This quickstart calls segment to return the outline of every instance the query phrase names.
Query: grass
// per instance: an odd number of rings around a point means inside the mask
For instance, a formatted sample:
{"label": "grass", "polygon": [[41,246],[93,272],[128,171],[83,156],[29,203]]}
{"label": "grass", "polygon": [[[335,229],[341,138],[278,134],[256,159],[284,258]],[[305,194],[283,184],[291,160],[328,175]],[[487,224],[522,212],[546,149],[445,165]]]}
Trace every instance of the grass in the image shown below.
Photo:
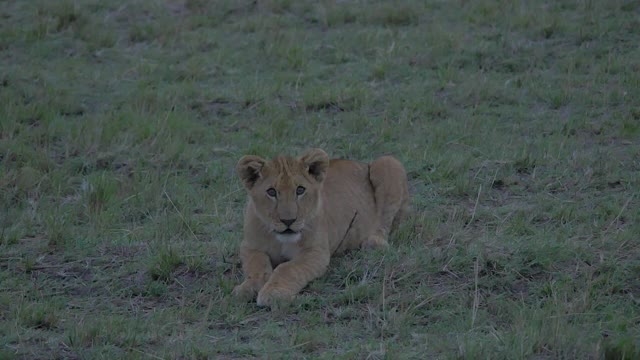
{"label": "grass", "polygon": [[[0,1],[0,358],[375,358],[634,359],[640,357],[640,69],[638,2],[629,1],[319,1],[56,1]],[[325,148],[332,156],[368,160],[393,152],[408,167],[415,213],[394,236],[388,252],[357,252],[332,260],[330,272],[310,285],[288,309],[273,312],[233,301],[229,293],[242,277],[237,256],[245,194],[232,169],[242,154],[296,154],[311,146]]]}

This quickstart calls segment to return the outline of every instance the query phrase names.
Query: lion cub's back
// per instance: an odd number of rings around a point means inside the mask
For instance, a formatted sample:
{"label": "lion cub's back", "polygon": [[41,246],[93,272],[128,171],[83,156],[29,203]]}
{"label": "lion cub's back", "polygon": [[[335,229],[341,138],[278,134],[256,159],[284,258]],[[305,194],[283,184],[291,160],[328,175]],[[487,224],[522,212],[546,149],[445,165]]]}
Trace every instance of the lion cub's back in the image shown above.
{"label": "lion cub's back", "polygon": [[366,163],[332,158],[323,187],[325,213],[329,230],[329,236],[334,252],[339,245],[341,250],[358,246],[362,238],[367,236],[373,227],[377,227],[377,219],[373,188],[369,179],[369,165]]}
{"label": "lion cub's back", "polygon": [[[331,159],[324,185],[324,194],[340,194],[341,198],[346,197],[351,200],[360,199],[373,201],[373,188],[369,178],[369,165],[366,163],[355,161],[339,159]],[[341,203],[340,199],[335,199]]]}

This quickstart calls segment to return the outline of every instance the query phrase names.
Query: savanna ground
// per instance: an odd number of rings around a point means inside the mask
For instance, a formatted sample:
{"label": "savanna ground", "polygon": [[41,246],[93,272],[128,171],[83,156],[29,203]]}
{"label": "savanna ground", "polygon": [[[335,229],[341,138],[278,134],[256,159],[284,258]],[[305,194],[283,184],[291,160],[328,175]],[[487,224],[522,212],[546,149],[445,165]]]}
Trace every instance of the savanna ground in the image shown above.
{"label": "savanna ground", "polygon": [[[0,358],[306,358],[351,359],[372,358],[637,359],[640,354],[640,3],[634,1],[286,1],[21,0],[0,3]],[[229,294],[242,275],[237,256],[245,194],[232,169],[242,154],[296,154],[311,146],[323,148],[333,156],[367,160],[393,152],[408,168],[416,213],[392,237],[392,248],[385,252],[355,252],[332,261],[331,269],[286,309],[272,311],[233,301]]]}

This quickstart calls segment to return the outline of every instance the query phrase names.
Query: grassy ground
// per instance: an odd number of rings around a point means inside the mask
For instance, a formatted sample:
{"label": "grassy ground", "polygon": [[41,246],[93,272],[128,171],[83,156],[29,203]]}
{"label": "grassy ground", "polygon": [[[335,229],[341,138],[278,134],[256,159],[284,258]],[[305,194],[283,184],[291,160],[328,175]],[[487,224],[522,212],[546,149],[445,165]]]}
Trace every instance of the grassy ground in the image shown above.
{"label": "grassy ground", "polygon": [[[637,359],[640,355],[640,5],[635,1],[314,1],[176,1],[23,0],[0,3],[0,358],[304,358],[353,359],[370,358]],[[388,252],[356,252],[334,260],[326,276],[312,283],[289,309],[273,312],[233,301],[229,292],[242,279],[237,256],[245,194],[232,169],[242,154],[296,154],[311,146],[324,148],[333,156],[367,160],[392,152],[407,165],[416,213],[394,236]]]}

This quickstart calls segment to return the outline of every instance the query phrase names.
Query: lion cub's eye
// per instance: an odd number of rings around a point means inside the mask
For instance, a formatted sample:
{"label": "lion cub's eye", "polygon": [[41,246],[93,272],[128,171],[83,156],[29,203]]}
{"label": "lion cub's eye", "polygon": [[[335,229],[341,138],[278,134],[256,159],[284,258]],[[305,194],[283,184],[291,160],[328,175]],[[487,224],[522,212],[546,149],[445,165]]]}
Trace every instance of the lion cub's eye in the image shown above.
{"label": "lion cub's eye", "polygon": [[277,192],[274,188],[270,188],[266,190],[268,196],[272,197],[276,197],[277,193]]}
{"label": "lion cub's eye", "polygon": [[304,193],[306,189],[304,187],[300,186],[298,186],[296,190],[296,194],[299,195],[305,194]]}

